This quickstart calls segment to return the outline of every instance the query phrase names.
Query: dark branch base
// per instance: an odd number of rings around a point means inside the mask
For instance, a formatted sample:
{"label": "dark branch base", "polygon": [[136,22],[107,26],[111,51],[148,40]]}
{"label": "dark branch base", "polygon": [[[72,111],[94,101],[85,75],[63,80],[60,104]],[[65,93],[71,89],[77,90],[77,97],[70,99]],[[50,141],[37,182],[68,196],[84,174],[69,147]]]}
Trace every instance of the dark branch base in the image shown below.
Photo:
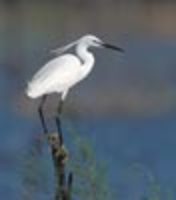
{"label": "dark branch base", "polygon": [[53,134],[48,134],[48,142],[50,146],[53,160],[55,173],[56,179],[56,187],[55,200],[71,200],[72,185],[73,181],[73,175],[71,171],[68,175],[68,176],[66,175],[65,168],[67,162],[69,157],[68,156],[68,152],[65,147],[64,145],[63,136],[57,133],[51,133]]}

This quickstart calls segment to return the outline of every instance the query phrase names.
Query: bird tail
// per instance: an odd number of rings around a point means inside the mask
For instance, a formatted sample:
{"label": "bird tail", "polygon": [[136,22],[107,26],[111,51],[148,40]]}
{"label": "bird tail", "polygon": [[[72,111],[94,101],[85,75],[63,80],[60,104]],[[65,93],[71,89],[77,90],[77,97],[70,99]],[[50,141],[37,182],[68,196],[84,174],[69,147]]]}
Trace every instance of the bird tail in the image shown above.
{"label": "bird tail", "polygon": [[27,87],[25,91],[25,92],[28,97],[33,99],[38,97],[38,93],[35,91],[30,83],[28,83]]}

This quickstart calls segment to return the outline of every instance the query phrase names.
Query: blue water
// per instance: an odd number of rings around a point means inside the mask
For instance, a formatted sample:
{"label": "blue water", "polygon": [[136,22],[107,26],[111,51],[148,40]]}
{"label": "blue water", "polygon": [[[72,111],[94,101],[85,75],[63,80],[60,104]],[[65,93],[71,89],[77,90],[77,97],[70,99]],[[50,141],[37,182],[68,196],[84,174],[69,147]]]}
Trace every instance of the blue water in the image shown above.
{"label": "blue water", "polygon": [[[165,117],[145,119],[126,119],[120,120],[118,119],[104,120],[86,123],[83,126],[82,131],[86,127],[94,142],[98,156],[106,162],[107,162],[110,176],[110,182],[118,189],[119,187],[118,194],[125,195],[124,199],[131,199],[135,199],[136,195],[140,197],[138,189],[141,185],[145,186],[146,182],[151,182],[150,178],[163,189],[167,190],[175,188],[176,180],[176,172],[175,174],[176,162],[175,156],[176,148],[176,116],[165,116]],[[126,188],[129,187],[129,198],[126,195]],[[137,173],[133,178],[133,174]]]}
{"label": "blue water", "polygon": [[[114,118],[75,120],[67,119],[73,128],[94,143],[96,157],[106,165],[109,179],[108,182],[116,191],[120,199],[125,200],[133,200],[140,199],[148,194],[152,183],[161,187],[163,200],[167,199],[167,192],[171,191],[175,192],[176,184],[176,161],[175,157],[176,147],[176,115],[163,114],[163,116],[147,118]],[[91,91],[96,87],[95,93],[101,89],[102,85],[111,85],[111,89],[116,90],[112,85],[121,85],[134,83],[139,86],[146,86],[150,88],[160,85],[160,80],[163,80],[163,84],[175,91],[175,53],[176,45],[174,40],[164,42],[160,40],[149,41],[138,38],[137,42],[135,38],[127,43],[125,59],[109,55],[109,57],[102,57],[99,62],[92,75],[92,80],[87,81],[76,96],[78,104],[83,107],[85,102],[90,102],[91,107],[97,103],[97,96],[93,93],[89,93],[85,86]],[[18,77],[13,79],[13,70],[10,76],[6,67],[0,74],[0,89],[3,90],[0,101],[0,164],[0,199],[7,200],[16,200],[23,199],[22,195],[24,188],[22,180],[24,175],[23,173],[24,161],[23,157],[30,149],[41,134],[41,127],[33,110],[33,115],[28,118],[22,115],[22,112],[17,112],[18,108],[13,108],[16,106],[22,106],[19,96],[24,90],[25,83]],[[46,161],[43,165],[48,165],[50,179],[51,162],[46,143],[43,152]],[[45,196],[41,193],[44,191],[40,188],[35,190],[35,199],[51,199],[49,194]],[[36,63],[34,58],[30,63],[30,71],[33,66],[32,61]],[[114,67],[116,62],[120,62],[119,67]],[[110,59],[113,64],[107,66]],[[52,190],[52,184],[48,184],[51,189]],[[21,109],[25,112],[25,108]]]}
{"label": "blue water", "polygon": [[[138,119],[138,118],[129,119],[125,118],[124,119],[114,118],[113,119],[85,120],[70,121],[72,125],[79,133],[88,138],[93,142],[97,158],[106,164],[109,178],[109,183],[117,190],[120,197],[125,200],[138,198],[149,190],[151,179],[161,187],[163,191],[174,190],[176,183],[176,175],[175,171],[176,167],[176,161],[175,157],[176,147],[176,118],[175,114],[170,116],[158,117]],[[11,200],[22,199],[21,196],[23,189],[21,173],[20,168],[22,165],[23,160],[21,158],[26,151],[31,148],[31,141],[41,132],[41,128],[38,122],[31,123],[31,119],[14,116],[6,113],[9,116],[5,119],[3,114],[4,123],[0,125],[1,130],[0,151],[0,195],[3,200]],[[51,161],[48,158],[46,163]]]}

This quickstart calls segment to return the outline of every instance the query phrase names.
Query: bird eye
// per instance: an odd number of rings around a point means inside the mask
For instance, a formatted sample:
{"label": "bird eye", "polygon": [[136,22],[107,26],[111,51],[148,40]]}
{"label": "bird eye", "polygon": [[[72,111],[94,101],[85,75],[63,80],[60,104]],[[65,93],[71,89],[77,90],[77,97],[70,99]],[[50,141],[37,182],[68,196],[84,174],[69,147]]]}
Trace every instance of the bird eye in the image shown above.
{"label": "bird eye", "polygon": [[100,44],[100,41],[99,41],[95,39],[92,41],[96,44]]}

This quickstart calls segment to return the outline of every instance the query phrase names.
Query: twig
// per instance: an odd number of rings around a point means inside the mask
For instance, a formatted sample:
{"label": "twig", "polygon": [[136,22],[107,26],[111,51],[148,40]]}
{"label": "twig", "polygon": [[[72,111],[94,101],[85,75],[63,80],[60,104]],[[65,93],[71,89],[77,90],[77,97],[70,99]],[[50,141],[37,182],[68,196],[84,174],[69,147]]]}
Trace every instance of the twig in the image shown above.
{"label": "twig", "polygon": [[53,133],[48,135],[48,140],[51,150],[54,166],[55,173],[56,179],[56,185],[55,200],[71,200],[72,185],[73,181],[73,175],[71,171],[68,176],[68,178],[65,171],[65,167],[69,157],[68,154],[68,152],[64,145],[64,142],[62,134],[58,133]]}

